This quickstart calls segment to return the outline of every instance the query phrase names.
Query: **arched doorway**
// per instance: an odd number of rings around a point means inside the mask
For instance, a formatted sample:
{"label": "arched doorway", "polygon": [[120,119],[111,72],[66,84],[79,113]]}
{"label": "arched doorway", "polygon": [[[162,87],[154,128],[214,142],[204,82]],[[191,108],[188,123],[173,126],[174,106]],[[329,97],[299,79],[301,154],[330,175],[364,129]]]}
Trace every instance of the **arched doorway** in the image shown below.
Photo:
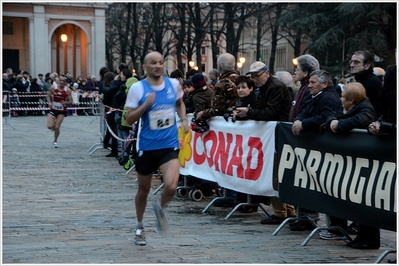
{"label": "arched doorway", "polygon": [[75,80],[79,76],[87,77],[86,76],[88,72],[88,38],[85,32],[78,26],[70,23],[61,25],[55,29],[51,37],[51,69],[53,69],[60,74],[65,74],[66,72],[70,72]]}

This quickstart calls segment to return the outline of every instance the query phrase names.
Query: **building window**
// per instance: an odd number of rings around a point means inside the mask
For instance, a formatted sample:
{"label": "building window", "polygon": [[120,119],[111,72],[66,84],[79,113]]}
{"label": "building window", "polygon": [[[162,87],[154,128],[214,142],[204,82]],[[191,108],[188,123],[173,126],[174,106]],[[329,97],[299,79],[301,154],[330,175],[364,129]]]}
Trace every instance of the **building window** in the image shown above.
{"label": "building window", "polygon": [[206,48],[207,47],[203,46],[201,48],[201,53],[202,55],[206,55]]}
{"label": "building window", "polygon": [[13,22],[3,22],[3,34],[11,34],[12,36],[13,32]]}
{"label": "building window", "polygon": [[269,64],[265,62],[269,62],[267,61],[270,60],[270,52],[269,48],[265,48],[267,49],[261,49],[261,59],[263,60],[259,60],[265,63],[265,64]]}
{"label": "building window", "polygon": [[284,71],[286,68],[286,47],[278,47],[276,53],[276,60],[275,64],[276,68],[276,71]]}
{"label": "building window", "polygon": [[207,72],[205,71],[206,67],[206,64],[201,64],[201,71],[203,72]]}

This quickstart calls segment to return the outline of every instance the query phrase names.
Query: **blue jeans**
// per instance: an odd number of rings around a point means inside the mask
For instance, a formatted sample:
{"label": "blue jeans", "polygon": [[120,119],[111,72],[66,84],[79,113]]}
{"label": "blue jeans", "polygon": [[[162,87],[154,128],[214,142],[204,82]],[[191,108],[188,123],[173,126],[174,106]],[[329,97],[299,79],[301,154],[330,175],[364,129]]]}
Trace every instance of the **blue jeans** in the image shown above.
{"label": "blue jeans", "polygon": [[[127,139],[129,134],[129,130],[121,129],[120,130],[119,125],[117,131],[119,137],[123,139]],[[124,148],[124,142],[119,140],[118,141],[118,149],[120,148],[122,151]]]}

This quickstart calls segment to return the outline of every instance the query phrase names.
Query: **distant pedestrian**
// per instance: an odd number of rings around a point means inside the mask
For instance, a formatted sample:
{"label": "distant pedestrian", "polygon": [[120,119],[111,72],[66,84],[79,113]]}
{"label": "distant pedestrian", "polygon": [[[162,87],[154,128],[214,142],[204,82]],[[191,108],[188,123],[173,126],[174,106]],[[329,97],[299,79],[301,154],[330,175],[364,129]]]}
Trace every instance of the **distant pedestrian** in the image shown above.
{"label": "distant pedestrian", "polygon": [[[11,92],[9,101],[10,103],[10,107],[12,108],[16,108],[20,106],[20,102],[17,89],[16,88],[12,88],[12,92]],[[18,117],[18,112],[14,110],[11,113],[12,116],[14,117]]]}
{"label": "distant pedestrian", "polygon": [[211,80],[210,84],[210,88],[214,90],[215,88],[216,83],[219,81],[219,77],[220,75],[218,70],[216,69],[212,69],[208,71],[208,75],[210,80]]}

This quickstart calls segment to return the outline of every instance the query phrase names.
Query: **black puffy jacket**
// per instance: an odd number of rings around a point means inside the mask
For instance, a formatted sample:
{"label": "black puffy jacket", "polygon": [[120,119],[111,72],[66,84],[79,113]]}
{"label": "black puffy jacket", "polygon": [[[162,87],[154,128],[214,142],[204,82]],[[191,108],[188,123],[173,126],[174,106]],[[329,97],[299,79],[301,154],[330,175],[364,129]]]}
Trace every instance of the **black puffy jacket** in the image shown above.
{"label": "black puffy jacket", "polygon": [[335,112],[327,118],[326,123],[326,130],[331,132],[330,124],[332,120],[338,120],[337,133],[343,132],[347,132],[355,128],[362,129],[367,129],[370,123],[376,120],[376,115],[375,111],[368,98],[367,98],[361,102],[350,110],[345,114],[341,111]]}

